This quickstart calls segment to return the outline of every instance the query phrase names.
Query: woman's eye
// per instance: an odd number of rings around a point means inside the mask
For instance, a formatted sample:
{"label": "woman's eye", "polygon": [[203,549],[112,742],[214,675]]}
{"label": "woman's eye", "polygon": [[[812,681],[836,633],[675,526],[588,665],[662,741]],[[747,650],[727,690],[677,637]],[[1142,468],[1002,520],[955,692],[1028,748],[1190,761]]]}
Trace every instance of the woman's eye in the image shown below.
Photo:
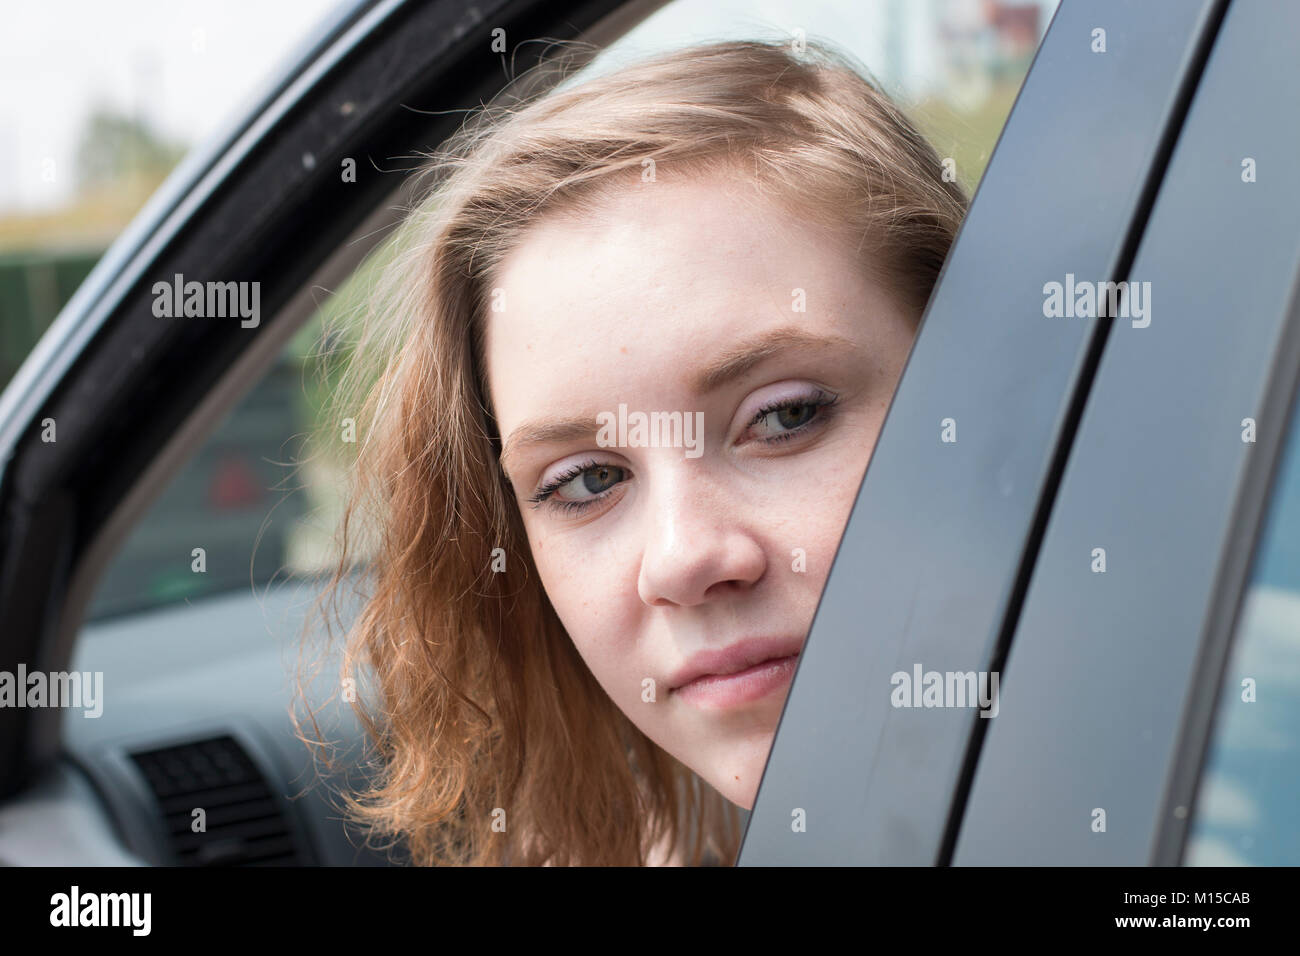
{"label": "woman's eye", "polygon": [[836,403],[836,397],[819,392],[814,396],[801,397],[767,405],[757,413],[750,424],[751,429],[757,429],[759,439],[770,443],[786,440],[808,429],[813,422],[819,423],[826,418],[828,408]]}
{"label": "woman's eye", "polygon": [[570,511],[580,510],[603,497],[614,487],[626,480],[627,470],[617,466],[590,462],[568,470],[544,486],[529,501],[539,505],[550,499],[552,506]]}

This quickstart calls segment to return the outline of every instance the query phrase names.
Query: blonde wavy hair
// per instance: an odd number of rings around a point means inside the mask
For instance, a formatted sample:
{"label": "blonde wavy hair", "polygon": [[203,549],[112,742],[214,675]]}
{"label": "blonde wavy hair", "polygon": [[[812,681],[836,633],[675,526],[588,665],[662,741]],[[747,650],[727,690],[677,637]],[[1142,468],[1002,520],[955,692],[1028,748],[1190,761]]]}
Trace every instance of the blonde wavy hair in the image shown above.
{"label": "blonde wavy hair", "polygon": [[[738,809],[639,730],[611,701],[584,664],[541,586],[509,482],[497,461],[502,447],[484,377],[483,341],[495,269],[541,215],[558,210],[581,214],[652,166],[658,179],[724,170],[794,213],[842,228],[918,322],[967,206],[959,185],[944,181],[940,157],[853,60],[816,41],[797,52],[774,42],[711,43],[669,52],[566,88],[564,58],[555,58],[474,114],[424,167],[423,191],[408,213],[364,309],[335,408],[322,419],[333,436],[344,418],[355,419],[353,484],[339,532],[340,560],[321,602],[336,614],[346,582],[359,581],[360,611],[345,627],[341,677],[356,682],[355,710],[368,739],[369,782],[343,794],[347,812],[372,835],[402,846],[415,864],[642,865],[662,846],[692,862],[732,863],[740,842]],[[294,717],[301,738],[324,754],[327,743],[310,704],[311,733]]]}

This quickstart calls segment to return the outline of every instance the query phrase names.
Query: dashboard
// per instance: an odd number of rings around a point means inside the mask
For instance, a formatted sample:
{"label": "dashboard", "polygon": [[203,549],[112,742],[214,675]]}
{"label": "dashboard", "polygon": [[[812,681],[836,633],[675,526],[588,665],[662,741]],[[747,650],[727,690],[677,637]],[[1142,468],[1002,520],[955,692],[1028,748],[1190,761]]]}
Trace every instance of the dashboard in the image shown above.
{"label": "dashboard", "polygon": [[[68,709],[62,713],[63,759],[28,790],[0,808],[0,863],[15,865],[400,865],[400,850],[368,847],[363,833],[345,822],[338,792],[363,783],[366,775],[355,758],[364,742],[360,726],[347,703],[327,707],[318,719],[327,739],[339,743],[340,767],[315,767],[307,746],[297,737],[290,715],[304,619],[317,591],[316,583],[298,578],[255,593],[246,590],[86,624],[79,638],[71,669],[103,677],[102,698],[93,710]],[[330,681],[337,672],[337,649],[330,649],[318,672]]]}

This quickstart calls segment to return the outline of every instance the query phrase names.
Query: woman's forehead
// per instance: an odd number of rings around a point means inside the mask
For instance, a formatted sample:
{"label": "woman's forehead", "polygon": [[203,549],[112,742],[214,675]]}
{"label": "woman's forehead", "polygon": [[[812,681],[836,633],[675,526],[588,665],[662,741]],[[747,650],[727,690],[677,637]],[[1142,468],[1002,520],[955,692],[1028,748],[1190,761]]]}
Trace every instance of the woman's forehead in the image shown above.
{"label": "woman's forehead", "polygon": [[602,216],[585,221],[550,216],[533,225],[492,276],[487,339],[495,346],[547,338],[559,344],[575,344],[575,335],[591,342],[603,332],[658,337],[680,324],[694,332],[700,320],[722,325],[731,311],[743,318],[774,310],[791,314],[812,294],[820,302],[858,287],[867,265],[852,244],[819,225],[802,220],[774,204],[695,183],[651,185],[626,200],[615,199]]}

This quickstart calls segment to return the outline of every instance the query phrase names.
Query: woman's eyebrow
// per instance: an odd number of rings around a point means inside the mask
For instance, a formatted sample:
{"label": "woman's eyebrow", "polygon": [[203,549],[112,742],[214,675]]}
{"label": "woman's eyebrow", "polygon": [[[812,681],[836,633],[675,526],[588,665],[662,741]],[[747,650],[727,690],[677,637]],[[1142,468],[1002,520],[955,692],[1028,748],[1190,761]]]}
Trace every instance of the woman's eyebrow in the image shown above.
{"label": "woman's eyebrow", "polygon": [[697,373],[692,381],[695,394],[706,394],[739,377],[771,356],[785,350],[815,348],[845,350],[857,348],[856,343],[836,334],[816,334],[795,325],[771,330],[748,342],[739,344],[725,351]]}
{"label": "woman's eyebrow", "polygon": [[499,462],[507,478],[511,478],[510,464],[524,446],[536,444],[563,443],[595,434],[598,429],[595,415],[563,418],[552,418],[526,421],[512,431],[504,443]]}
{"label": "woman's eyebrow", "polygon": [[[729,348],[696,372],[691,379],[694,394],[704,395],[741,376],[769,358],[788,350],[823,349],[841,351],[857,348],[856,342],[835,334],[817,334],[798,327],[783,327],[768,331],[747,342]],[[560,444],[593,435],[598,431],[597,417],[593,415],[529,420],[517,426],[505,440],[499,462],[509,479],[511,464],[523,446],[537,444]]]}

